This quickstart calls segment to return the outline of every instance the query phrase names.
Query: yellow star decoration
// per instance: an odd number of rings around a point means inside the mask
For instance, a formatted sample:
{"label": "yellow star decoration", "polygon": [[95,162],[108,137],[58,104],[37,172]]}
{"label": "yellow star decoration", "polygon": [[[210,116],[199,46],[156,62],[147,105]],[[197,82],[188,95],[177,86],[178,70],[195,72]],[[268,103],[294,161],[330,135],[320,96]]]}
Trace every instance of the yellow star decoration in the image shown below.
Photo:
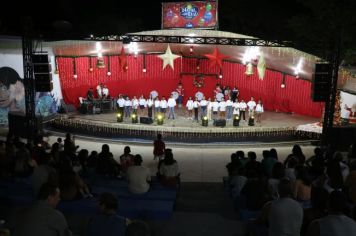
{"label": "yellow star decoration", "polygon": [[172,53],[169,44],[168,46],[165,53],[161,55],[157,56],[163,60],[163,69],[165,69],[165,67],[169,64],[172,69],[174,70],[174,60],[178,58],[179,57],[181,56]]}

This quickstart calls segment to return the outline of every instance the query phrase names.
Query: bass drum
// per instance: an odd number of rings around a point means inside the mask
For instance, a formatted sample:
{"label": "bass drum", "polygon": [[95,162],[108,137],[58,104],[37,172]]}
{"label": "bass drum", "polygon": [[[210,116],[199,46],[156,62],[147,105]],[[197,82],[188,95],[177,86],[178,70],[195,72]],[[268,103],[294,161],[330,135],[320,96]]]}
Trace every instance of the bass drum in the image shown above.
{"label": "bass drum", "polygon": [[217,101],[219,102],[223,99],[221,98],[224,98],[224,94],[222,93],[217,93],[216,96]]}
{"label": "bass drum", "polygon": [[179,96],[178,92],[176,91],[174,91],[171,93],[174,99],[177,100]]}
{"label": "bass drum", "polygon": [[200,101],[203,99],[204,95],[202,92],[197,92],[195,95],[195,96],[199,102]]}
{"label": "bass drum", "polygon": [[158,97],[158,92],[154,90],[150,92],[150,96],[152,99],[156,99],[154,98]]}

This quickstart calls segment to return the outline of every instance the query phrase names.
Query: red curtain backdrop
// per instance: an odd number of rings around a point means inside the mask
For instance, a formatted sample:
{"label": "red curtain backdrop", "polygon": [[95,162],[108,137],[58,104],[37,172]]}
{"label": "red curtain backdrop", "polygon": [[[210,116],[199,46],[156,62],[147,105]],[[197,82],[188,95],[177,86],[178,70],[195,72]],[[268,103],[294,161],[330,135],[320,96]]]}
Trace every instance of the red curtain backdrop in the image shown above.
{"label": "red curtain backdrop", "polygon": [[[118,56],[110,56],[110,66],[111,76],[107,76],[108,68],[108,57],[104,55],[105,68],[101,69],[95,67],[96,63],[96,57],[92,58],[93,73],[89,71],[90,65],[88,57],[73,58],[63,57],[57,57],[62,92],[65,102],[69,104],[79,105],[79,97],[86,97],[87,90],[91,87],[95,88],[99,83],[103,83],[107,85],[112,97],[116,97],[120,94],[124,94],[130,96],[140,96],[142,93],[146,98],[152,90],[156,90],[160,97],[163,96],[169,97],[172,91],[174,91],[180,81],[181,81],[185,90],[185,100],[190,96],[194,97],[196,92],[201,91],[208,98],[213,96],[213,91],[217,82],[224,86],[237,86],[240,93],[239,98],[248,101],[252,95],[256,100],[261,99],[266,110],[289,112],[316,117],[320,117],[322,113],[323,103],[312,102],[311,97],[311,82],[285,75],[285,88],[281,88],[281,84],[283,79],[283,74],[279,72],[267,70],[265,74],[264,80],[258,80],[257,70],[254,66],[254,73],[251,77],[245,75],[246,66],[237,63],[223,62],[222,74],[223,78],[219,79],[215,76],[204,76],[204,87],[200,88],[196,88],[193,83],[194,75],[183,75],[191,73],[196,74],[202,73],[205,74],[219,74],[219,68],[210,68],[208,59],[184,58],[179,58],[174,61],[174,71],[168,66],[162,71],[162,60],[155,55],[146,55],[145,61],[147,72],[143,74],[144,61],[143,54],[136,57],[130,55],[128,58],[128,71],[123,71],[119,64]],[[75,60],[76,64],[77,79],[73,78],[74,73],[73,60]],[[196,68],[199,62],[199,69]]]}

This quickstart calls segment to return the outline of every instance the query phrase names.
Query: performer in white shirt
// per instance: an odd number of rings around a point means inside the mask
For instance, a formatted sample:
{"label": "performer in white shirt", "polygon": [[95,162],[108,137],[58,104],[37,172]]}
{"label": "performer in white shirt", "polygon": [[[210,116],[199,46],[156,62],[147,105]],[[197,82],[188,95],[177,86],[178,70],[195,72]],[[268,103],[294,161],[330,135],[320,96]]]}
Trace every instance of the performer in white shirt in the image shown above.
{"label": "performer in white shirt", "polygon": [[228,96],[228,98],[225,103],[226,103],[227,121],[228,119],[229,121],[232,117],[233,113],[233,102],[230,98],[230,96]]}
{"label": "performer in white shirt", "polygon": [[103,85],[102,92],[102,99],[108,99],[109,97],[109,90],[106,85]]}
{"label": "performer in white shirt", "polygon": [[208,103],[204,96],[203,97],[201,101],[200,100],[201,113],[201,117],[202,119],[205,115],[206,117],[207,111],[207,107]]}
{"label": "performer in white shirt", "polygon": [[348,125],[349,123],[351,112],[351,108],[348,107],[346,103],[343,109],[341,109],[340,118],[341,116],[341,124],[344,125]]}
{"label": "performer in white shirt", "polygon": [[98,98],[101,99],[102,99],[103,93],[103,85],[101,82],[96,88]]}
{"label": "performer in white shirt", "polygon": [[194,120],[198,122],[198,116],[199,102],[197,97],[195,97],[195,101],[193,102],[194,116]]}
{"label": "performer in white shirt", "polygon": [[143,116],[144,114],[144,110],[146,106],[146,100],[142,94],[139,99],[139,105],[140,111],[139,113],[141,113],[138,115]]}
{"label": "performer in white shirt", "polygon": [[235,116],[239,116],[240,114],[240,105],[237,98],[236,100],[235,98],[235,102],[233,104],[233,114],[234,118]]}
{"label": "performer in white shirt", "polygon": [[152,116],[152,113],[154,102],[151,96],[149,97],[151,98],[147,99],[146,104],[148,111],[148,117],[152,118],[153,114]]}
{"label": "performer in white shirt", "polygon": [[220,103],[219,104],[219,111],[220,119],[225,119],[226,107],[226,101],[225,103],[224,98],[222,98]]}
{"label": "performer in white shirt", "polygon": [[254,112],[256,107],[256,102],[255,102],[253,97],[251,97],[251,99],[247,104],[249,113],[249,117],[254,116]]}
{"label": "performer in white shirt", "polygon": [[194,109],[193,105],[194,101],[193,102],[192,97],[189,97],[188,102],[187,100],[186,106],[188,113],[188,119],[193,119],[193,107]]}
{"label": "performer in white shirt", "polygon": [[258,100],[258,103],[257,103],[255,111],[256,111],[256,121],[257,123],[261,123],[261,118],[262,114],[264,111],[263,105],[261,100]]}
{"label": "performer in white shirt", "polygon": [[132,100],[132,109],[134,114],[137,114],[137,110],[139,105],[139,102],[137,98],[136,97],[135,95]]}
{"label": "performer in white shirt", "polygon": [[175,120],[175,114],[174,109],[176,105],[176,101],[173,97],[173,96],[172,94],[168,100],[167,105],[169,109],[168,119],[170,119],[171,115],[173,120],[174,118]]}
{"label": "performer in white shirt", "polygon": [[240,117],[245,121],[246,121],[245,114],[245,110],[246,112],[247,105],[243,99],[242,99],[240,103],[239,102],[239,107]]}
{"label": "performer in white shirt", "polygon": [[165,98],[166,97],[162,97],[162,100],[160,102],[160,106],[161,112],[165,115],[167,107],[167,102]]}
{"label": "performer in white shirt", "polygon": [[157,115],[161,112],[160,101],[158,96],[157,96],[154,101],[155,112],[154,116],[155,116],[156,119],[157,117]]}
{"label": "performer in white shirt", "polygon": [[120,94],[118,100],[117,99],[118,112],[122,114],[123,115],[124,113],[125,101],[124,97]]}
{"label": "performer in white shirt", "polygon": [[212,118],[212,113],[213,101],[212,103],[211,98],[208,99],[207,112],[207,116],[210,121]]}
{"label": "performer in white shirt", "polygon": [[215,97],[213,104],[212,102],[213,119],[215,119],[213,120],[217,119],[219,108],[219,103]]}
{"label": "performer in white shirt", "polygon": [[125,106],[124,105],[125,118],[130,117],[131,111],[132,103],[128,96],[127,96],[124,104]]}

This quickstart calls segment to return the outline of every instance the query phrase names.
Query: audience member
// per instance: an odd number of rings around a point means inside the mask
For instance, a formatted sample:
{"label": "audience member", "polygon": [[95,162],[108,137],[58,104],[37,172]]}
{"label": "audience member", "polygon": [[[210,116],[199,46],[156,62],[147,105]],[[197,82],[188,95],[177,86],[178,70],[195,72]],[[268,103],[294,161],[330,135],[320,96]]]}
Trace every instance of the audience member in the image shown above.
{"label": "audience member", "polygon": [[175,160],[174,160],[172,151],[171,150],[165,152],[165,157],[160,166],[159,167],[159,171],[162,184],[166,186],[177,186],[178,183],[179,185],[179,178],[180,174],[177,161]]}
{"label": "audience member", "polygon": [[268,182],[270,190],[271,196],[273,199],[277,199],[279,198],[278,191],[278,186],[280,182],[280,180],[284,178],[285,176],[285,172],[283,164],[279,162],[278,162],[273,166],[272,171],[271,178],[268,179]]}
{"label": "audience member", "polygon": [[162,139],[162,135],[159,133],[158,135],[157,133],[157,138],[154,142],[154,148],[153,150],[154,160],[159,159],[157,160],[162,160],[164,158],[165,144]]}
{"label": "audience member", "polygon": [[298,165],[295,170],[296,174],[296,180],[294,186],[294,198],[299,201],[304,202],[309,201],[311,197],[311,180],[306,168],[304,166],[300,166]]}
{"label": "audience member", "polygon": [[131,150],[129,146],[125,146],[124,151],[124,152],[120,157],[121,170],[122,170],[125,174],[128,168],[129,167],[133,165],[134,156],[131,154]]}
{"label": "audience member", "polygon": [[150,185],[149,184],[151,180],[151,176],[150,171],[147,167],[143,166],[141,166],[142,160],[142,156],[138,154],[134,156],[134,165],[129,167],[127,171],[127,175],[126,176],[129,183],[128,187],[131,193],[138,194],[146,193],[149,189]]}
{"label": "audience member", "polygon": [[110,151],[110,148],[108,144],[102,144],[102,149],[98,156],[97,163],[97,173],[103,175],[103,176],[116,177],[120,175],[120,171],[121,167],[120,166],[114,159],[113,155]]}
{"label": "audience member", "polygon": [[101,235],[106,236],[115,236],[124,235],[126,230],[127,225],[129,222],[129,220],[125,218],[120,216],[117,214],[118,208],[118,200],[116,196],[110,193],[101,193],[99,200],[99,207],[100,213],[97,215],[91,218],[88,224],[87,229],[87,236],[97,236]]}
{"label": "audience member", "polygon": [[149,227],[145,222],[136,220],[134,221],[128,225],[125,232],[125,236],[151,236],[151,231]]}
{"label": "audience member", "polygon": [[332,191],[329,198],[328,211],[328,215],[312,222],[309,227],[307,232],[307,236],[324,236],[328,235],[337,236],[356,235],[356,225],[355,221],[348,217],[344,213],[347,206],[347,202],[345,194],[339,191]]}
{"label": "audience member", "polygon": [[55,209],[60,200],[60,191],[58,187],[49,183],[46,183],[41,186],[38,196],[38,201],[32,206],[22,212],[16,217],[14,231],[15,236],[41,235],[52,236],[67,236],[72,235],[68,227],[67,221],[61,212]]}

